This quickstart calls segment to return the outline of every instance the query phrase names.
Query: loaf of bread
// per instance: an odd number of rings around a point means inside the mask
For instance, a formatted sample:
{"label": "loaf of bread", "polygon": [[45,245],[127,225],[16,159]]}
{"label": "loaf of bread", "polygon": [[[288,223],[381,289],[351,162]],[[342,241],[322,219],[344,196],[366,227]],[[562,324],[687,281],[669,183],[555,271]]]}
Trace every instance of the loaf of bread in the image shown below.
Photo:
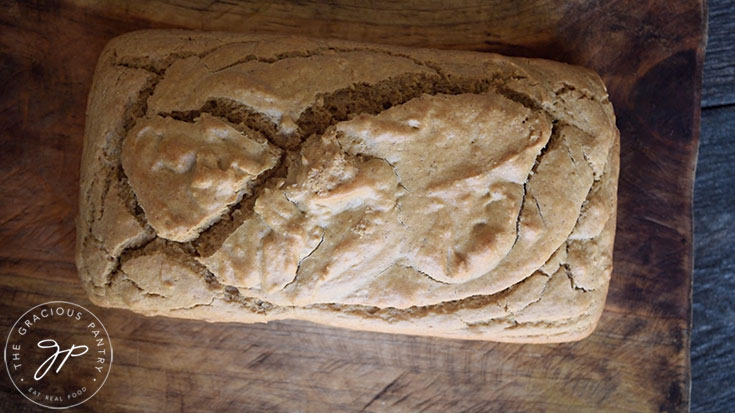
{"label": "loaf of bread", "polygon": [[347,328],[395,333],[514,342],[558,342],[582,339],[595,328],[605,302],[612,266],[620,138],[603,81],[591,70],[555,62],[483,53],[404,48],[338,41],[276,36],[178,31],[139,31],[113,39],[100,56],[89,98],[82,168],[76,259],[83,284],[93,302],[146,314],[219,321],[252,322],[298,319]]}

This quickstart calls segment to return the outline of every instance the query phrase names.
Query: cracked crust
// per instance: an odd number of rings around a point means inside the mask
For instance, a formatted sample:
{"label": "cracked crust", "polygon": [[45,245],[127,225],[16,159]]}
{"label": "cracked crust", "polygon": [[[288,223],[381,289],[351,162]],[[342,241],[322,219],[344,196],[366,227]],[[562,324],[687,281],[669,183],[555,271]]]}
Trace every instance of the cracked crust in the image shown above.
{"label": "cracked crust", "polygon": [[385,332],[515,342],[557,342],[581,339],[593,331],[603,308],[612,267],[620,139],[606,91],[598,76],[586,69],[548,61],[477,53],[414,49],[288,37],[177,31],[140,31],[111,40],[100,57],[89,99],[82,170],[76,261],[86,290],[95,304],[133,309],[140,313],[218,321],[261,322],[296,318],[341,327]]}

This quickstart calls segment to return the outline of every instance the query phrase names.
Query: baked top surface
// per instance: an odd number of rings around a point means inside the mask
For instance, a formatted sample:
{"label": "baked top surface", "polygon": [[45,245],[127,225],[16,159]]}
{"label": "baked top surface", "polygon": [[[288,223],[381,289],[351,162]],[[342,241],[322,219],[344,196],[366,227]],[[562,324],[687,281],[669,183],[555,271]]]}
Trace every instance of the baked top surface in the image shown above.
{"label": "baked top surface", "polygon": [[78,266],[91,298],[101,304],[128,307],[140,312],[217,320],[253,321],[298,318],[355,328],[507,341],[561,341],[582,337],[592,330],[603,306],[612,263],[619,142],[613,113],[601,80],[589,70],[552,62],[475,53],[423,50],[268,36],[152,31],[131,33],[112,41],[102,54],[90,97],[83,164]]}

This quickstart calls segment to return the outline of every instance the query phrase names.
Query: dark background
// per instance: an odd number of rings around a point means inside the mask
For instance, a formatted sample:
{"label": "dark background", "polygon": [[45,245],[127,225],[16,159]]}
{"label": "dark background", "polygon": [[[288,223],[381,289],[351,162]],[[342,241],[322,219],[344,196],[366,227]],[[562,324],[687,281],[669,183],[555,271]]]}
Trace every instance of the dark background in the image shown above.
{"label": "dark background", "polygon": [[712,0],[708,2],[709,14],[709,35],[705,59],[702,94],[702,113],[700,143],[695,185],[694,214],[695,266],[693,280],[693,325],[691,351],[692,372],[691,412],[728,412],[735,408],[735,166],[735,0]]}

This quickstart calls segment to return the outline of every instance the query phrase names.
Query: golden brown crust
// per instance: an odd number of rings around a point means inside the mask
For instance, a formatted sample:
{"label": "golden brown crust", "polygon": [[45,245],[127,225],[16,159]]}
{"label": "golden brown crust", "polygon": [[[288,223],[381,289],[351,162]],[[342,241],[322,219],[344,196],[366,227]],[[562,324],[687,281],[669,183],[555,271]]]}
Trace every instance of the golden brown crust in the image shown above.
{"label": "golden brown crust", "polygon": [[220,321],[261,322],[284,319],[300,319],[349,328],[397,333],[516,342],[555,342],[582,339],[594,329],[603,308],[611,272],[619,157],[619,136],[605,88],[598,76],[586,69],[548,61],[466,52],[451,52],[288,37],[177,31],[140,31],[111,40],[100,57],[90,97],[82,169],[77,262],[85,288],[96,304],[128,308],[141,313]]}

